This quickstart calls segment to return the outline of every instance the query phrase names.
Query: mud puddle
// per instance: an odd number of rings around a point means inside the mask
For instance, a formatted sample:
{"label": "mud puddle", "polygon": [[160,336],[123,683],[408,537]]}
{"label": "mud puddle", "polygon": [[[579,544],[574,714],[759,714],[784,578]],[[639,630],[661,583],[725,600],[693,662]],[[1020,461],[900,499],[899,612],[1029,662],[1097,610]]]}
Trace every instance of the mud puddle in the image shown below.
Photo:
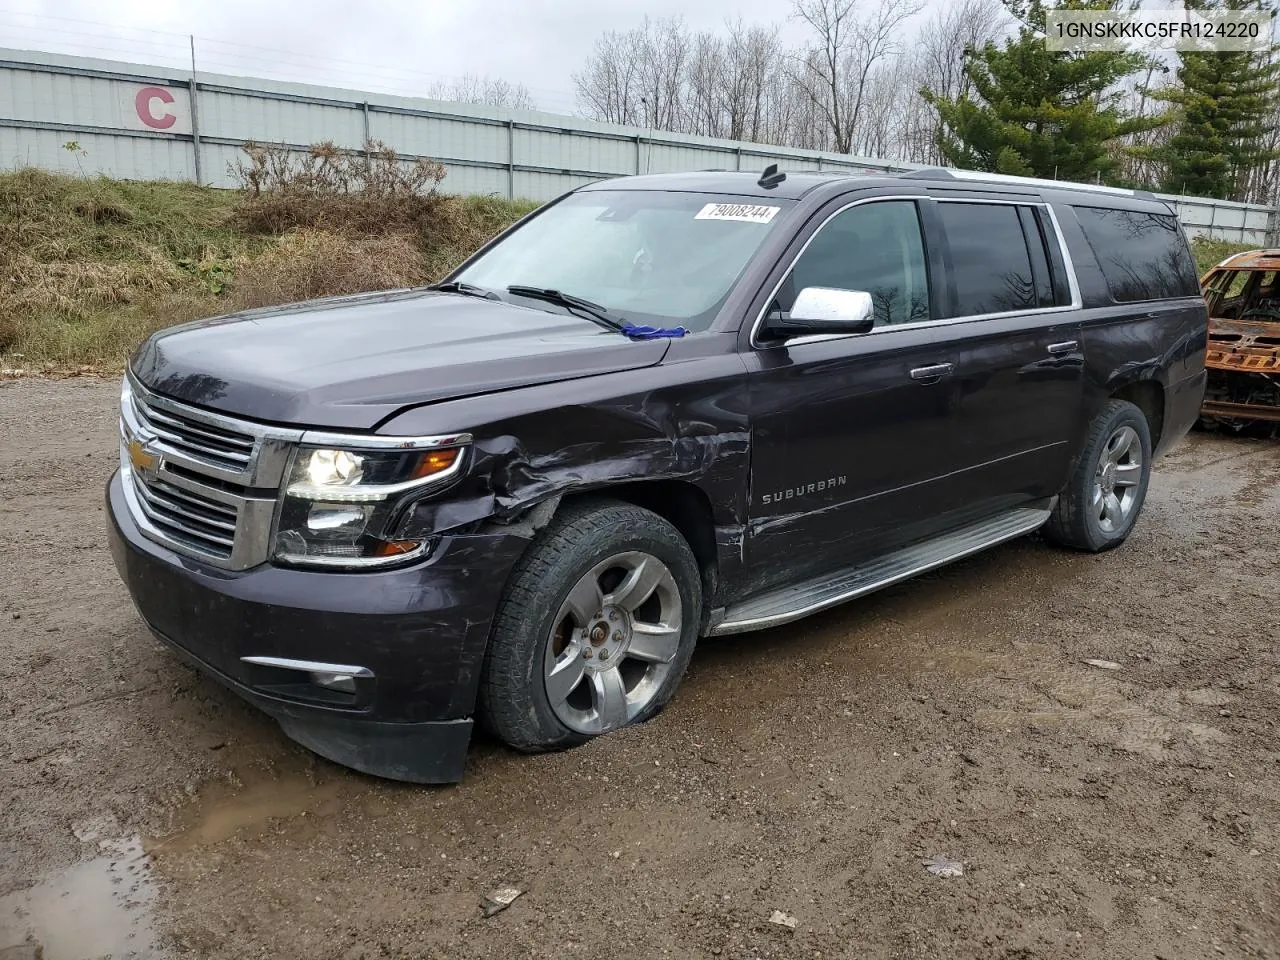
{"label": "mud puddle", "polygon": [[207,784],[194,803],[178,812],[176,829],[158,838],[102,838],[115,824],[109,817],[86,821],[72,828],[77,839],[95,845],[98,855],[0,899],[0,957],[6,948],[24,945],[44,960],[158,960],[168,955],[161,947],[153,925],[158,885],[152,873],[153,862],[213,846],[235,837],[251,837],[286,825],[293,833],[307,833],[308,819],[314,824],[340,811],[341,780],[318,783],[305,776],[253,781],[244,787],[236,783]]}
{"label": "mud puddle", "polygon": [[305,825],[308,818],[314,824],[340,811],[345,783],[341,779],[317,783],[306,775],[278,779],[254,780],[243,786],[239,784],[208,784],[201,791],[198,800],[188,808],[179,812],[177,829],[163,836],[148,840],[146,845],[148,853],[161,858],[221,843],[235,836],[250,836],[267,831],[284,823]]}
{"label": "mud puddle", "polygon": [[104,956],[117,960],[149,960],[162,957],[153,928],[153,909],[158,889],[150,874],[150,862],[140,837],[98,841],[100,855],[75,865],[28,888],[0,898],[0,948],[23,944],[39,947],[43,960],[95,960]]}

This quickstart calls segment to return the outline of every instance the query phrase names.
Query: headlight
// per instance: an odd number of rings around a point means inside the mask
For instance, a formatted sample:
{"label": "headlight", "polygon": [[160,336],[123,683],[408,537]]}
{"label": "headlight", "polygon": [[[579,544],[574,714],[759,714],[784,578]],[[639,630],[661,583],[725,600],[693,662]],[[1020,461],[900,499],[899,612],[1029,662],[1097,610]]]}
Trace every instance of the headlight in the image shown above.
{"label": "headlight", "polygon": [[403,503],[429,486],[443,482],[460,470],[464,454],[461,448],[373,451],[337,448],[302,448],[295,453],[280,507],[275,540],[275,559],[286,563],[311,566],[370,567],[402,562],[425,554],[427,541],[394,539],[390,528]]}

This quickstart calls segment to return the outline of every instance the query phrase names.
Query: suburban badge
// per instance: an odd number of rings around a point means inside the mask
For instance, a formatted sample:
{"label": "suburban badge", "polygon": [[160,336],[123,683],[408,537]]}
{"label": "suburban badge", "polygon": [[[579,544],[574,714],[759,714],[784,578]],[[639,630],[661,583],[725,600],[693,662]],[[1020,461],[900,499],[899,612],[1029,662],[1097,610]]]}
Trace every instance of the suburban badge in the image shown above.
{"label": "suburban badge", "polygon": [[842,475],[818,481],[778,490],[763,494],[760,501],[762,505],[767,505],[806,496],[825,491],[831,488],[846,485],[847,477]]}

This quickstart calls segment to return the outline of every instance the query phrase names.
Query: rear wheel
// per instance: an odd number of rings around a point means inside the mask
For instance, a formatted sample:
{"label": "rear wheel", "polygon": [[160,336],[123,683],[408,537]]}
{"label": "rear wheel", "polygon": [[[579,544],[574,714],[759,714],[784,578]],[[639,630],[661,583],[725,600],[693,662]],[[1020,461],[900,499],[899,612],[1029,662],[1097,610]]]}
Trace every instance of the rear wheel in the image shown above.
{"label": "rear wheel", "polygon": [[695,646],[701,601],[701,573],[687,543],[675,528],[656,514],[630,504],[602,501],[567,506],[544,531],[515,568],[494,624],[481,685],[480,705],[483,718],[499,737],[514,748],[532,752],[572,746],[603,733],[653,717],[671,699]]}
{"label": "rear wheel", "polygon": [[1150,429],[1144,414],[1136,405],[1122,400],[1111,400],[1092,423],[1078,463],[1045,528],[1046,537],[1058,544],[1097,553],[1117,546],[1128,537],[1140,513],[1148,487],[1152,456]]}

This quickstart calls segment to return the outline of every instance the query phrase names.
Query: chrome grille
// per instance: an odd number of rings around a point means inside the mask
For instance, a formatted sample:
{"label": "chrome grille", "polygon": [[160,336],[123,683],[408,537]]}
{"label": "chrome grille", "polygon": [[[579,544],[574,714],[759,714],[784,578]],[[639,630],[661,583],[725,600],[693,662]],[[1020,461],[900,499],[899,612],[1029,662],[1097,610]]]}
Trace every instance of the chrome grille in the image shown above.
{"label": "chrome grille", "polygon": [[130,471],[130,477],[142,513],[169,538],[205,555],[225,560],[230,559],[234,548],[238,519],[236,508],[175,486],[161,479]]}
{"label": "chrome grille", "polygon": [[123,386],[121,409],[121,461],[125,496],[139,529],[149,538],[177,552],[237,571],[267,561],[276,497],[292,448],[303,432],[249,422],[190,406],[150,392],[129,376]]}
{"label": "chrome grille", "polygon": [[167,410],[147,404],[135,394],[131,405],[140,429],[157,437],[160,443],[177,452],[225,469],[240,471],[247,469],[253,457],[256,439],[253,435],[236,432],[200,422],[176,412],[171,408]]}

